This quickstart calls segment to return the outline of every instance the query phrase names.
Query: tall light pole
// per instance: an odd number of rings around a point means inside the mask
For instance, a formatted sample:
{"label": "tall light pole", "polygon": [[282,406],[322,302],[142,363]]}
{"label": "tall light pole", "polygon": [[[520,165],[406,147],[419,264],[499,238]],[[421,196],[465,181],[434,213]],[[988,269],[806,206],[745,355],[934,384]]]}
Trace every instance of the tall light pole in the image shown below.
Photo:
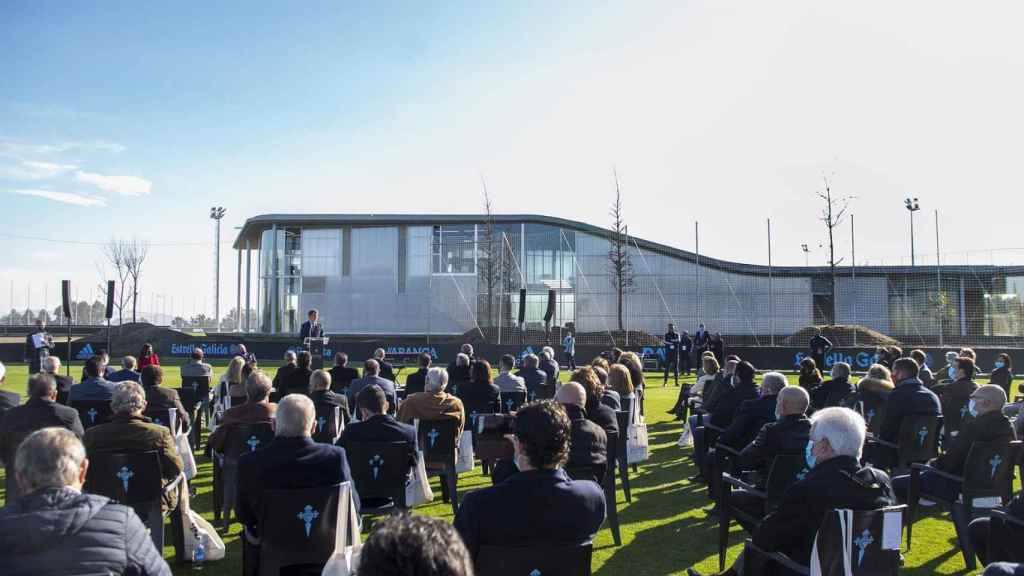
{"label": "tall light pole", "polygon": [[215,220],[216,224],[215,231],[215,314],[216,330],[220,332],[220,310],[219,306],[220,302],[220,224],[221,220],[226,213],[226,209],[222,207],[212,207],[210,211],[210,218]]}
{"label": "tall light pole", "polygon": [[809,248],[807,244],[803,244],[802,243],[801,248],[805,256],[805,267],[809,267]]}
{"label": "tall light pole", "polygon": [[909,211],[910,219],[910,236],[911,258],[911,266],[915,265],[914,233],[914,213],[920,209],[920,206],[918,202],[918,198],[912,198],[914,199],[909,198],[905,199],[905,208]]}

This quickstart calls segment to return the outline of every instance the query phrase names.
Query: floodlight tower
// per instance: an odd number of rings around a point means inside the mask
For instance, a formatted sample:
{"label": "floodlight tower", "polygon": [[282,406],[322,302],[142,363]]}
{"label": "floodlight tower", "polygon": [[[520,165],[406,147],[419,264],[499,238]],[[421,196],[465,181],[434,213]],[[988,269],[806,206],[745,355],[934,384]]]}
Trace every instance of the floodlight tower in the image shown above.
{"label": "floodlight tower", "polygon": [[914,233],[914,213],[920,210],[920,206],[917,197],[913,198],[906,198],[904,204],[910,215],[910,237],[911,259],[911,266],[915,265]]}
{"label": "floodlight tower", "polygon": [[220,332],[220,235],[220,223],[226,212],[226,209],[222,207],[211,207],[210,212],[210,218],[215,221],[215,296],[215,314],[216,330]]}
{"label": "floodlight tower", "polygon": [[805,267],[809,267],[809,249],[808,244],[803,244],[802,243],[801,248],[804,253],[805,257]]}

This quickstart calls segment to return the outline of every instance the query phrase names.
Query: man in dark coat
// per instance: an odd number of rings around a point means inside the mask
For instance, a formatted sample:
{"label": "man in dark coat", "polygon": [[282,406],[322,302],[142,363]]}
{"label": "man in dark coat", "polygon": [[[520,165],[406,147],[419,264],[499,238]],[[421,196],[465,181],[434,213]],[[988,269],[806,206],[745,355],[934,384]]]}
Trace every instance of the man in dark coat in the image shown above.
{"label": "man in dark coat", "polygon": [[293,351],[289,350],[284,354],[285,364],[278,368],[273,379],[273,386],[277,391],[281,391],[289,374],[297,368],[297,354]]}
{"label": "man in dark coat", "polygon": [[973,379],[976,372],[976,366],[974,360],[969,357],[959,357],[955,360],[956,376],[952,382],[935,385],[930,389],[939,396],[940,400],[948,405],[959,406],[966,405],[969,399],[978,388],[978,384]]}
{"label": "man in dark coat", "polygon": [[[568,382],[560,387],[556,393],[555,400],[562,405],[571,424],[570,449],[566,468],[575,470],[584,469],[592,471],[592,480],[599,482],[603,479],[607,470],[607,435],[601,427],[586,418],[585,407],[587,396],[583,386],[575,382]],[[585,478],[576,477],[577,480]]]}
{"label": "man in dark coat", "polygon": [[141,375],[137,368],[137,361],[135,357],[128,355],[123,358],[122,363],[122,369],[110,374],[107,378],[108,381],[116,383],[128,380],[141,383]]}
{"label": "man in dark coat", "polygon": [[692,360],[691,355],[693,348],[693,342],[687,331],[684,330],[680,336],[679,345],[679,352],[680,368],[686,375],[690,375]]}
{"label": "man in dark coat", "polygon": [[29,374],[33,374],[41,371],[41,360],[47,357],[51,354],[54,347],[52,336],[46,332],[46,325],[44,319],[38,319],[35,323],[35,328],[30,334],[26,336],[25,345],[25,360],[29,365]]}
{"label": "man in dark coat", "polygon": [[839,406],[846,399],[855,393],[855,388],[849,381],[851,370],[850,365],[844,362],[836,362],[832,365],[831,372],[832,378],[810,389],[811,406],[814,411],[833,406]]}
{"label": "man in dark coat", "polygon": [[101,356],[93,356],[86,361],[84,369],[87,378],[71,388],[69,395],[69,404],[78,401],[110,401],[116,385],[101,377],[104,365]]}
{"label": "man in dark coat", "polygon": [[344,394],[336,394],[331,390],[332,382],[330,373],[326,370],[320,369],[312,372],[310,379],[310,397],[313,401],[315,406],[335,406],[339,408],[340,415],[343,423],[347,424],[351,418],[349,406],[347,398]]}
{"label": "man in dark coat", "polygon": [[[718,428],[726,429],[731,425],[740,405],[745,401],[757,398],[758,392],[754,381],[755,369],[751,363],[743,361],[736,365],[732,386],[726,389],[711,409],[710,418],[706,415],[704,421]],[[707,436],[710,432],[702,425],[694,430],[694,458],[698,466],[699,474],[693,478],[694,481],[706,478],[706,465],[709,446]]]}
{"label": "man in dark coat", "polygon": [[388,400],[389,406],[389,413],[393,414],[396,409],[397,403],[396,389],[393,381],[382,378],[378,374],[380,368],[376,360],[371,359],[364,363],[363,377],[353,381],[350,386],[347,395],[349,407],[355,404],[355,399],[360,391],[364,388],[371,385],[375,385],[381,388],[384,392]]}
{"label": "man in dark coat", "polygon": [[345,393],[353,380],[360,378],[358,369],[348,366],[349,356],[343,352],[338,352],[335,356],[335,366],[330,369],[331,378],[332,378],[331,390],[336,393]]}
{"label": "man in dark coat", "polygon": [[677,386],[679,385],[679,349],[680,337],[675,328],[674,323],[669,323],[667,331],[663,337],[665,355],[663,367],[663,386],[667,384],[669,373],[672,372]]}
{"label": "man in dark coat", "polygon": [[28,385],[29,398],[26,403],[9,409],[0,420],[0,458],[4,462],[7,491],[5,500],[10,503],[21,493],[15,483],[15,452],[22,441],[34,431],[49,427],[60,427],[72,431],[78,439],[85,433],[76,409],[56,403],[57,393],[56,383],[52,376],[44,372],[40,372],[30,378]]}
{"label": "man in dark coat", "polygon": [[146,397],[147,411],[151,412],[175,410],[178,424],[178,430],[184,431],[189,429],[191,425],[189,414],[182,404],[178,393],[175,389],[162,387],[163,371],[159,365],[150,365],[143,369],[141,374],[142,382]]}
{"label": "man in dark coat", "polygon": [[553,401],[542,401],[524,406],[517,414],[514,447],[520,471],[496,485],[467,493],[453,522],[472,556],[476,557],[482,545],[511,547],[576,545],[591,541],[604,520],[606,507],[602,489],[594,482],[571,480],[561,468],[568,459],[571,424],[563,408]]}
{"label": "man in dark coat", "polygon": [[361,390],[357,398],[357,408],[360,413],[360,419],[347,426],[337,444],[346,449],[353,443],[370,442],[394,442],[403,441],[408,442],[413,450],[418,445],[414,426],[397,421],[394,417],[386,413],[388,408],[387,400],[383,390],[376,386],[369,386]]}
{"label": "man in dark coat", "polygon": [[426,375],[429,371],[432,360],[431,355],[426,352],[422,352],[418,357],[419,369],[407,377],[405,385],[405,391],[406,397],[415,393],[423,392],[425,388],[425,383]]}
{"label": "man in dark coat", "polygon": [[823,370],[826,368],[826,356],[834,346],[828,339],[823,336],[820,328],[815,328],[815,333],[809,341],[808,346],[809,355],[815,360],[817,366]]}
{"label": "man in dark coat", "polygon": [[516,372],[516,375],[523,378],[527,391],[528,400],[534,399],[541,388],[546,385],[547,376],[545,372],[538,368],[539,360],[537,356],[533,354],[529,354],[523,357],[522,364],[522,368]]}
{"label": "man in dark coat", "polygon": [[[259,544],[263,528],[261,515],[264,492],[270,490],[291,490],[327,486],[352,481],[345,450],[338,446],[312,441],[311,434],[315,427],[315,411],[312,401],[305,395],[291,394],[282,399],[278,406],[274,440],[265,447],[242,455],[238,463],[238,498],[236,509],[238,519],[245,527],[243,538],[243,567],[252,574],[259,574]],[[358,504],[358,496],[354,501]]]}
{"label": "man in dark coat", "polygon": [[132,508],[112,503],[107,497],[83,493],[87,467],[85,451],[79,439],[71,431],[52,427],[34,432],[24,441],[17,453],[15,469],[27,494],[13,501],[8,494],[7,506],[0,510],[0,539],[4,550],[0,557],[0,574],[11,576],[26,576],[38,574],[81,574],[85,572],[153,576],[171,576],[171,572],[160,551],[155,548],[145,526]]}
{"label": "man in dark coat", "polygon": [[394,383],[396,382],[396,376],[392,364],[386,361],[386,351],[382,348],[377,348],[374,352],[374,360],[376,360],[379,366],[379,371],[378,376]]}
{"label": "man in dark coat", "polygon": [[74,384],[73,379],[67,376],[60,374],[61,364],[60,360],[58,356],[49,356],[41,362],[41,371],[48,373],[54,378],[57,384],[57,402],[61,404],[67,405],[71,388]]}
{"label": "man in dark coat", "polygon": [[224,443],[231,428],[255,424],[272,424],[276,414],[277,404],[268,401],[272,385],[268,375],[258,370],[250,375],[245,382],[246,402],[230,408],[224,413],[221,423],[209,437],[208,442],[211,449],[218,452],[224,452]]}
{"label": "man in dark coat", "polygon": [[545,346],[542,350],[539,368],[544,371],[547,377],[546,382],[548,386],[555,386],[559,379],[560,366],[554,356],[554,352],[551,347]]}
{"label": "man in dark coat", "polygon": [[[891,443],[897,442],[901,423],[906,416],[917,415],[941,415],[941,405],[937,396],[925,387],[918,377],[919,365],[912,358],[900,358],[893,363],[892,376],[896,386],[886,399],[884,414],[880,430],[881,439]],[[865,448],[867,461],[884,467],[894,465],[896,455],[894,450],[870,441]]]}
{"label": "man in dark coat", "polygon": [[759,398],[743,401],[737,410],[732,422],[722,433],[717,442],[739,450],[748,445],[758,434],[765,424],[775,421],[778,395],[787,385],[787,381],[784,375],[777,372],[769,372],[764,374]]}
{"label": "man in dark coat", "polygon": [[317,310],[313,309],[308,312],[308,320],[301,325],[299,337],[299,344],[304,346],[306,338],[321,338],[324,334],[324,330],[323,326],[319,321],[319,314]]}
{"label": "man in dark coat", "polygon": [[310,393],[310,384],[312,356],[308,351],[301,351],[297,356],[297,361],[295,369],[289,372],[276,386],[279,395],[282,397],[288,394],[297,393],[303,394],[308,396]]}

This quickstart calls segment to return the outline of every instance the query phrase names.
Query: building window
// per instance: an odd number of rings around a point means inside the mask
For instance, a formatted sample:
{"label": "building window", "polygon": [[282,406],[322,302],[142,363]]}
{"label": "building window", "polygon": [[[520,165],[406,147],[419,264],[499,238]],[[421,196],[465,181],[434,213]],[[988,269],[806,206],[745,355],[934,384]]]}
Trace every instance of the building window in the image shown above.
{"label": "building window", "polygon": [[463,225],[433,226],[432,250],[433,274],[455,274],[476,275],[476,227],[473,223]]}

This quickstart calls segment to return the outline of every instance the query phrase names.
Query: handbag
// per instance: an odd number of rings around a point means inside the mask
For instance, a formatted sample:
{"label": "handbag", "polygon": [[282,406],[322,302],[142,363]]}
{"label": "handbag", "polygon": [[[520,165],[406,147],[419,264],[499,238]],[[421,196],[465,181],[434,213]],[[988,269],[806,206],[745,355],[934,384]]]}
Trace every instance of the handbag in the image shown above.
{"label": "handbag", "polygon": [[197,472],[197,467],[196,463],[189,439],[187,434],[183,433],[179,433],[174,436],[176,450],[183,464],[183,471],[187,479],[190,480],[196,476]]}
{"label": "handbag", "polygon": [[639,413],[638,402],[633,402],[631,422],[627,429],[627,434],[626,455],[628,464],[636,464],[645,461],[649,458],[649,443],[647,426],[644,420],[643,415]]}
{"label": "handbag", "polygon": [[474,466],[474,457],[472,430],[464,430],[459,440],[456,464],[455,468],[457,473],[467,473],[473,470]]}
{"label": "handbag", "polygon": [[321,576],[355,576],[358,570],[361,546],[358,515],[355,509],[352,489],[349,481],[340,485],[339,490],[337,522],[334,551],[321,572]]}
{"label": "handbag", "polygon": [[691,430],[688,421],[684,426],[683,430],[677,442],[677,446],[681,448],[692,447],[693,445],[693,439]]}
{"label": "handbag", "polygon": [[211,523],[190,508],[189,501],[189,492],[185,481],[181,485],[186,487],[181,493],[179,507],[183,528],[183,555],[187,560],[198,563],[224,559],[226,552],[225,544]]}
{"label": "handbag", "polygon": [[[433,501],[434,497],[426,470],[425,463],[422,451],[418,449],[415,452],[415,463],[410,477],[406,484],[405,493],[405,502],[407,507],[411,508],[417,505]],[[414,424],[416,428],[416,436],[418,439],[418,420],[414,420]]]}

